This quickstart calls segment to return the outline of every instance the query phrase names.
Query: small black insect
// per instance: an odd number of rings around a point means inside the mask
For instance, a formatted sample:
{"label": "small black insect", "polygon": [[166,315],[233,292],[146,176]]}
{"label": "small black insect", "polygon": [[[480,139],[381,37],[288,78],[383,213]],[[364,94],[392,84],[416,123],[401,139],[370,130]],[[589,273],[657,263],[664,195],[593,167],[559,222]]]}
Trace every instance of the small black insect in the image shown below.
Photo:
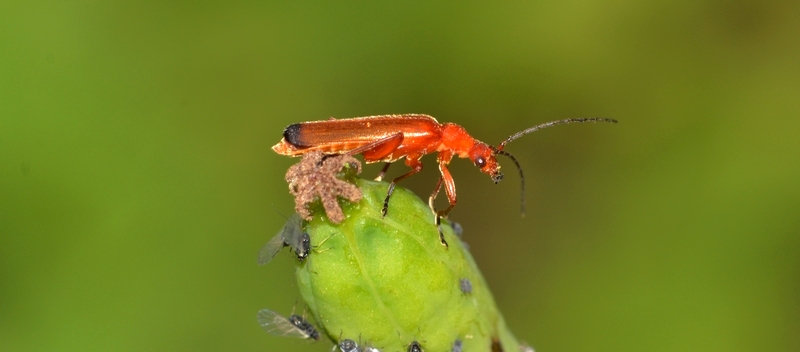
{"label": "small black insect", "polygon": [[421,346],[417,341],[413,341],[409,346],[407,350],[409,352],[423,352],[423,350]]}
{"label": "small black insect", "polygon": [[299,260],[302,261],[307,258],[309,251],[311,247],[309,234],[304,232],[302,226],[302,218],[296,213],[291,216],[278,234],[274,237],[265,245],[260,250],[258,256],[258,264],[263,265],[271,261],[283,247],[290,246]]}
{"label": "small black insect", "polygon": [[461,352],[462,350],[462,340],[458,339],[456,339],[452,347],[451,352]]}
{"label": "small black insect", "polygon": [[258,320],[261,326],[269,333],[273,335],[280,336],[297,337],[307,339],[319,340],[319,334],[315,327],[299,315],[291,315],[288,319],[279,314],[267,309],[263,309],[258,312]]}
{"label": "small black insect", "polygon": [[459,286],[462,292],[466,294],[470,294],[472,291],[472,286],[471,281],[467,278],[461,278],[459,281]]}
{"label": "small black insect", "polygon": [[493,337],[492,340],[491,348],[491,352],[504,352],[503,346],[502,345],[500,341],[497,337]]}

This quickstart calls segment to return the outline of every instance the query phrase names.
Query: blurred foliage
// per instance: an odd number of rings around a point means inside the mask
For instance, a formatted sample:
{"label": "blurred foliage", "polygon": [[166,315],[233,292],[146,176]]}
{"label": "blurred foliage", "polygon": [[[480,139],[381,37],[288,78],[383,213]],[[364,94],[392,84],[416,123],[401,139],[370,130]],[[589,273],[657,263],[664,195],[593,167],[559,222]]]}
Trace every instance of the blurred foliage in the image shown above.
{"label": "blurred foliage", "polygon": [[[497,186],[465,160],[454,160],[451,169],[458,185],[459,203],[450,217],[463,225],[465,238],[514,334],[540,351],[800,350],[800,118],[800,3],[793,1],[705,1],[653,2],[617,1],[394,3],[235,2],[13,1],[0,4],[0,351],[107,351],[328,350],[327,343],[311,345],[264,334],[254,317],[260,307],[287,312],[298,300],[288,254],[264,267],[255,265],[257,250],[278,231],[293,207],[282,174],[295,160],[271,152],[284,126],[297,121],[417,111],[462,124],[479,139],[495,143],[532,124],[565,117],[603,116],[621,120],[618,125],[568,125],[545,130],[511,143],[507,149],[519,158],[528,176],[527,217],[518,217],[518,186],[511,162],[504,161],[507,179]],[[403,184],[426,198],[438,176],[431,156],[424,171]],[[404,173],[404,165],[395,165],[389,174]]]}

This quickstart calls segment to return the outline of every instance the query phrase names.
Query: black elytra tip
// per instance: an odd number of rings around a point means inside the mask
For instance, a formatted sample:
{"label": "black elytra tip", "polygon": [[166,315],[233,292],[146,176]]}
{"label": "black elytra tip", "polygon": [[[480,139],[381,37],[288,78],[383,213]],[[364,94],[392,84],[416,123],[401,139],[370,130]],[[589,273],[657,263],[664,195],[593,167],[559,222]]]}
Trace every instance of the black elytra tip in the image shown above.
{"label": "black elytra tip", "polygon": [[302,124],[298,123],[290,125],[286,127],[283,133],[284,140],[290,144],[296,147],[310,147],[310,145],[306,145],[302,140],[301,135]]}

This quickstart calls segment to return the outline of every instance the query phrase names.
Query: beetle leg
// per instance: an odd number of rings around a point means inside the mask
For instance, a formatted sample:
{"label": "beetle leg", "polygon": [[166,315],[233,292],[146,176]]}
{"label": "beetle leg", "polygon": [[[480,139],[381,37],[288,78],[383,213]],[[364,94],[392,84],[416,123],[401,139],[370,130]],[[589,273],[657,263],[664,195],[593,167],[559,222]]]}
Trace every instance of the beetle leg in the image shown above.
{"label": "beetle leg", "polygon": [[[363,153],[365,161],[370,162],[381,160],[392,154],[400,145],[404,139],[404,135],[401,133],[397,133],[349,151],[348,154],[353,155]],[[381,181],[389,167],[390,163],[387,162],[378,176],[375,180],[377,181]]]}
{"label": "beetle leg", "polygon": [[434,190],[430,196],[429,199],[428,205],[434,215],[436,214],[436,210],[435,207],[434,202],[441,188],[442,183],[443,179],[440,177]]}
{"label": "beetle leg", "polygon": [[[441,217],[435,208],[434,202],[436,197],[437,197],[441,187],[443,181],[443,177],[440,177],[439,182],[438,180],[437,185],[432,193],[429,198],[429,207],[433,213],[436,227],[438,231],[441,244],[445,246],[445,247],[449,247],[444,237],[443,232],[441,228]],[[452,207],[452,206],[447,209],[448,212]]]}
{"label": "beetle leg", "polygon": [[400,145],[404,139],[404,135],[401,133],[396,133],[354,149],[346,153],[350,155],[363,154],[365,161],[370,162],[379,161],[392,154]]}
{"label": "beetle leg", "polygon": [[454,180],[451,175],[448,169],[446,163],[440,163],[439,167],[442,175],[442,180],[444,184],[449,204],[449,207],[444,210],[439,212],[442,216],[446,216],[449,212],[449,211],[453,209],[457,202],[456,189]]}
{"label": "beetle leg", "polygon": [[375,179],[375,181],[381,181],[391,164],[392,163],[387,162],[382,169],[379,174]]}
{"label": "beetle leg", "polygon": [[335,233],[330,235],[324,239],[319,243],[311,248],[317,253],[322,253],[332,248],[333,247],[329,247],[324,249],[315,249],[321,247],[326,241],[332,237]]}
{"label": "beetle leg", "polygon": [[[441,244],[448,248],[448,245],[444,238],[444,237],[441,227],[441,218],[446,217],[451,210],[453,209],[457,202],[456,190],[454,181],[447,167],[447,160],[440,160],[439,166],[440,172],[442,176],[439,181],[434,192],[429,199],[429,205],[434,212],[435,216],[435,221],[439,234]],[[446,193],[448,198],[449,205],[445,210],[435,211],[433,203],[434,199],[438,193],[442,183],[444,183]]]}
{"label": "beetle leg", "polygon": [[395,187],[398,182],[417,173],[422,170],[423,165],[419,159],[422,156],[410,156],[410,155],[406,157],[405,164],[413,169],[408,172],[397,177],[390,183],[381,213],[382,213],[382,217],[385,217],[388,211],[389,200],[393,192]]}

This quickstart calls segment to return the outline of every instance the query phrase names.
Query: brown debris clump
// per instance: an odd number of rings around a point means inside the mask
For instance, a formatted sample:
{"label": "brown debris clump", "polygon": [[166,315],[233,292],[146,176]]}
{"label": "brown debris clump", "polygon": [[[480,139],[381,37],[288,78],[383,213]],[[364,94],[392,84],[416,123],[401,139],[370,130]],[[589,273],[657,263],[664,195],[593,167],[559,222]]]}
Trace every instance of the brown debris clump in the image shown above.
{"label": "brown debris clump", "polygon": [[306,220],[312,220],[312,215],[307,206],[318,199],[320,200],[330,221],[335,224],[342,222],[345,218],[342,210],[338,203],[337,197],[341,197],[351,202],[359,202],[362,196],[361,190],[355,185],[337,178],[345,165],[355,169],[357,174],[361,172],[361,163],[350,155],[326,155],[318,151],[305,153],[302,160],[288,169],[285,179],[289,184],[290,193],[295,197],[295,210]]}

